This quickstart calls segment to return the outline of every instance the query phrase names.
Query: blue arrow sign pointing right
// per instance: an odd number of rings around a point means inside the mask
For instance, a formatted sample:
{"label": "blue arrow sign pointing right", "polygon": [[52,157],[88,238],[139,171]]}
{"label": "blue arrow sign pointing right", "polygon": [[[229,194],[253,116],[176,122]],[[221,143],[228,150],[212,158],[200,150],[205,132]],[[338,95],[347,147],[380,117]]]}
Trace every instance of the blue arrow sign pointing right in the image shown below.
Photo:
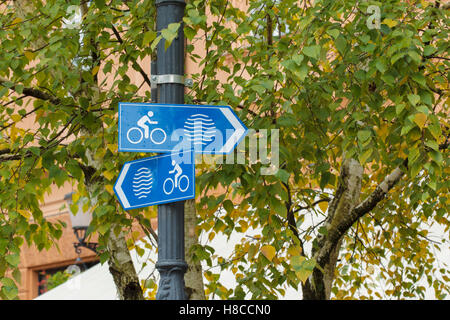
{"label": "blue arrow sign pointing right", "polygon": [[119,128],[118,147],[119,151],[132,152],[155,152],[162,153],[193,149],[197,153],[220,154],[226,154],[232,151],[245,136],[248,130],[229,106],[192,105],[135,103],[119,103]]}

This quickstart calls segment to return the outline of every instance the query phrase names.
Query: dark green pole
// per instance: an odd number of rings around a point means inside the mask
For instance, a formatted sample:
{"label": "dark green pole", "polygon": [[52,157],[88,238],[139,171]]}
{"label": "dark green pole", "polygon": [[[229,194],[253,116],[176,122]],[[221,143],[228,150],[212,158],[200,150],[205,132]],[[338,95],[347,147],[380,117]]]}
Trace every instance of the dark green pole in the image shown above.
{"label": "dark green pole", "polygon": [[[187,264],[185,260],[184,243],[184,201],[181,201],[158,206],[158,259],[156,266],[160,274],[160,281],[156,298],[158,300],[186,300],[184,280],[184,275],[187,269]],[[174,39],[170,46],[165,51],[163,39],[158,45],[157,50],[156,73],[158,77],[165,76],[169,81],[157,84],[157,103],[163,103],[184,104],[184,82],[180,81],[170,81],[170,79],[180,79],[176,75],[184,77],[184,39],[183,28],[181,25],[178,31],[178,37]],[[185,0],[156,0],[157,14],[157,31],[164,29],[171,23],[181,23],[184,15]]]}

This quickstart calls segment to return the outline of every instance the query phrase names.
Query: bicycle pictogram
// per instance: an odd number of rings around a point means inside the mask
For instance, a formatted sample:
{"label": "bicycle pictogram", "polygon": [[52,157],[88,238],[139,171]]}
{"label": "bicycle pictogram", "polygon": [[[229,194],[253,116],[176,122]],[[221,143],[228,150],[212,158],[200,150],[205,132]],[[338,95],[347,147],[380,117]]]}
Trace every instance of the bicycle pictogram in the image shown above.
{"label": "bicycle pictogram", "polygon": [[151,142],[157,145],[163,144],[166,140],[167,136],[166,132],[161,128],[155,127],[150,132],[150,125],[158,124],[158,122],[150,119],[154,114],[151,110],[147,114],[140,118],[137,122],[137,127],[131,127],[127,132],[126,136],[128,141],[133,144],[137,144],[141,142],[144,138],[146,139],[150,139]]}
{"label": "bicycle pictogram", "polygon": [[189,184],[190,184],[188,176],[182,174],[182,170],[178,163],[177,164],[175,160],[172,160],[172,165],[174,166],[173,170],[169,171],[169,174],[175,174],[174,178],[169,177],[164,181],[163,186],[163,190],[166,195],[169,195],[173,193],[176,188],[180,191],[184,192],[189,188]]}

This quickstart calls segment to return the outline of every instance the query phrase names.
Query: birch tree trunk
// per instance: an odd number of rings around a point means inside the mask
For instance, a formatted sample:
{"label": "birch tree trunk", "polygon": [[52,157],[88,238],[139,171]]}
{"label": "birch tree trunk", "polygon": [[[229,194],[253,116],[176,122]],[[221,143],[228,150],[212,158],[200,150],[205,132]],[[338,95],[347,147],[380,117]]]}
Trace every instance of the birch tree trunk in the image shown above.
{"label": "birch tree trunk", "polygon": [[112,227],[107,244],[110,255],[110,259],[108,261],[110,273],[112,274],[117,290],[118,295],[120,300],[144,300],[142,289],[139,284],[139,280],[130,255],[123,232],[121,232],[117,237],[114,231]]}
{"label": "birch tree trunk", "polygon": [[202,267],[200,263],[193,261],[190,250],[192,246],[198,243],[198,238],[195,231],[197,220],[195,205],[195,199],[185,200],[185,251],[186,261],[188,265],[188,269],[185,275],[185,282],[186,296],[188,300],[206,300],[204,289]]}
{"label": "birch tree trunk", "polygon": [[[363,169],[356,159],[345,159],[342,164],[338,187],[328,209],[328,216],[325,223],[326,232],[318,237],[315,241],[313,247],[313,257],[317,264],[312,274],[303,286],[303,298],[307,300],[330,299],[332,284],[338,256],[344,234],[348,231],[355,222],[375,207],[400,180],[405,172],[399,167],[395,168],[376,188],[364,201],[359,202]],[[401,165],[406,166],[407,160]]]}

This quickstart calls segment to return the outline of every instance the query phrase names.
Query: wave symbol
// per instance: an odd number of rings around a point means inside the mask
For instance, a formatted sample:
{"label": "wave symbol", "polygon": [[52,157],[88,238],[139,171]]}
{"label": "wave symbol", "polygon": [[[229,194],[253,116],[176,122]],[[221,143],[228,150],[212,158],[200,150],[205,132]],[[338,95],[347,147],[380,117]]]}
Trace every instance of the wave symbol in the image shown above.
{"label": "wave symbol", "polygon": [[202,114],[194,114],[187,118],[184,124],[184,134],[189,142],[191,142],[195,145],[205,145],[209,142],[213,141],[213,137],[215,137],[216,133],[216,128],[213,120],[209,116]]}
{"label": "wave symbol", "polygon": [[153,176],[151,171],[147,168],[143,167],[143,168],[138,169],[134,175],[132,183],[132,187],[134,195],[139,199],[148,197],[149,193],[150,194],[153,182]]}

